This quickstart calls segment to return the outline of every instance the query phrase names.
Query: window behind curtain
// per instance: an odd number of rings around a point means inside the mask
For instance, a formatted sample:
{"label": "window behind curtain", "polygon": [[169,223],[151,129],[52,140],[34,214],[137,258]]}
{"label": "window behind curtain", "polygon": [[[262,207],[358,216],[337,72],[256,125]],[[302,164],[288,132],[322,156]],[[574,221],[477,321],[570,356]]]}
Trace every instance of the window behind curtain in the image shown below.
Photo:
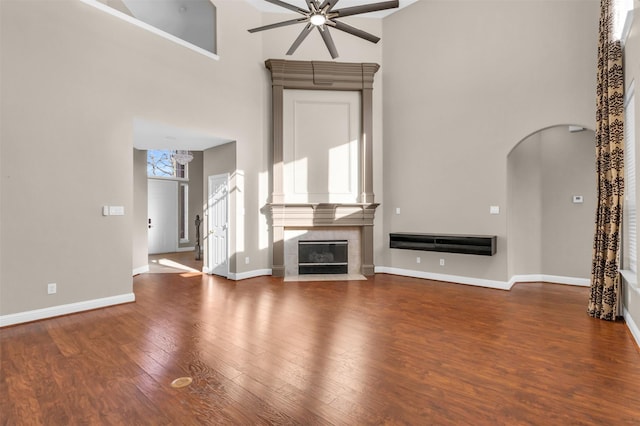
{"label": "window behind curtain", "polygon": [[614,40],[618,40],[621,39],[622,34],[626,18],[629,11],[633,9],[633,0],[614,0],[614,15],[613,26],[612,31]]}
{"label": "window behind curtain", "polygon": [[625,101],[625,149],[624,153],[625,169],[625,201],[626,205],[624,221],[626,226],[626,241],[624,247],[628,256],[628,264],[625,268],[637,273],[637,224],[636,201],[636,177],[635,154],[635,96],[634,83],[632,82]]}

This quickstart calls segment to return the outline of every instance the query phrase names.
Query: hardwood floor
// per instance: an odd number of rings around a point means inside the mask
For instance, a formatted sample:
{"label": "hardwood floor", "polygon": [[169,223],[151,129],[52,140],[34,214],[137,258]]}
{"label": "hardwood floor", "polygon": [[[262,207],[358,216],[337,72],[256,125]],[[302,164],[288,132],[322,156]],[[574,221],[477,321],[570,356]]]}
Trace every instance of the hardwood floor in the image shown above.
{"label": "hardwood floor", "polygon": [[[134,278],[135,303],[1,329],[0,424],[36,425],[111,424],[141,425],[254,424],[349,425],[376,424],[444,425],[640,425],[640,352],[624,323],[597,321],[586,315],[588,288],[545,284],[520,284],[509,292],[379,274],[367,281],[283,283],[281,279],[266,277],[237,282],[196,274],[143,274]],[[186,376],[193,377],[192,385],[178,389],[169,386],[174,379]]]}

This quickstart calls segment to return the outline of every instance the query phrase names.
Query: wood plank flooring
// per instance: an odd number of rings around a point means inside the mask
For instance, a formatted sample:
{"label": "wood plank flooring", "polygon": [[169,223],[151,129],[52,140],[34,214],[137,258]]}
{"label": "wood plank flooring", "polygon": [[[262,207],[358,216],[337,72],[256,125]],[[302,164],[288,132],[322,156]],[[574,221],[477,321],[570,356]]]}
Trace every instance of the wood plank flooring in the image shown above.
{"label": "wood plank flooring", "polygon": [[[236,282],[193,274],[143,274],[134,278],[135,303],[0,329],[1,366],[0,379],[0,424],[7,425],[259,425],[263,424],[320,425],[402,424],[413,425],[640,425],[640,352],[624,324],[599,321],[586,316],[588,288],[537,283],[516,285],[510,292],[379,274],[366,281],[285,283],[280,279],[266,277]],[[193,377],[192,385],[178,390],[169,386],[174,379],[185,376]]]}

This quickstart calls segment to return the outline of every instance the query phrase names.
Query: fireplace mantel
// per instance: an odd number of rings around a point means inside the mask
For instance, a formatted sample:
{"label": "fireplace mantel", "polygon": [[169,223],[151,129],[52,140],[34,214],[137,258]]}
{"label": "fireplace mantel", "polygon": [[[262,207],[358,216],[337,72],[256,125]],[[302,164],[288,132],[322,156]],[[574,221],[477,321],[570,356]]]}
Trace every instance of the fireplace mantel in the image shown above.
{"label": "fireplace mantel", "polygon": [[375,211],[379,204],[375,203],[362,204],[358,203],[351,204],[341,203],[287,203],[285,204],[269,204],[273,226],[286,227],[343,226],[373,226]]}

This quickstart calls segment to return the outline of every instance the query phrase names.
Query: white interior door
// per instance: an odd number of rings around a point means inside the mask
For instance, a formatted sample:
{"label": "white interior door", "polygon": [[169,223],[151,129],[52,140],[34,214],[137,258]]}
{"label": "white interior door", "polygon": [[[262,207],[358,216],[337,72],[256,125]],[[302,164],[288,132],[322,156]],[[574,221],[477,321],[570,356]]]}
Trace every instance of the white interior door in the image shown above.
{"label": "white interior door", "polygon": [[177,251],[178,243],[178,181],[155,179],[148,179],[148,248],[149,254],[165,253]]}
{"label": "white interior door", "polygon": [[228,263],[228,183],[229,177],[227,173],[221,175],[209,176],[208,181],[208,273],[228,277],[229,272]]}

